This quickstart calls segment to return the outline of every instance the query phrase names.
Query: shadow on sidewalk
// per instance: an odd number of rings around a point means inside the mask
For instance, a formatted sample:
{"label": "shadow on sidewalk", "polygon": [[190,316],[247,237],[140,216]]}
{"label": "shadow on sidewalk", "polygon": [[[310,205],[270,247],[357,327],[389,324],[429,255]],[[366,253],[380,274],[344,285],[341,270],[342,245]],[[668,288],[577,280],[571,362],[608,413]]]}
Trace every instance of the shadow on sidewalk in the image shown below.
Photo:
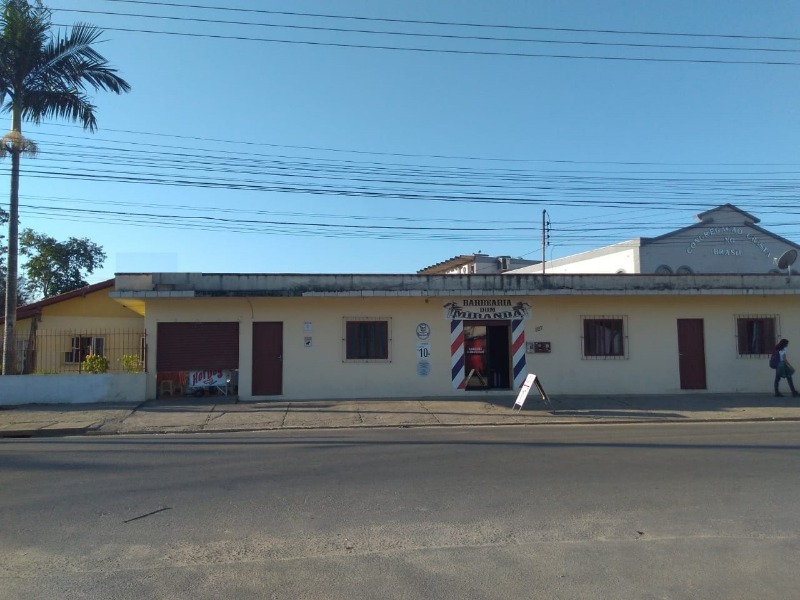
{"label": "shadow on sidewalk", "polygon": [[579,411],[573,410],[560,410],[556,408],[550,413],[555,417],[584,417],[609,418],[618,418],[664,420],[686,419],[690,418],[684,414],[675,412],[669,412],[637,411],[633,410],[629,411],[617,410],[583,410]]}

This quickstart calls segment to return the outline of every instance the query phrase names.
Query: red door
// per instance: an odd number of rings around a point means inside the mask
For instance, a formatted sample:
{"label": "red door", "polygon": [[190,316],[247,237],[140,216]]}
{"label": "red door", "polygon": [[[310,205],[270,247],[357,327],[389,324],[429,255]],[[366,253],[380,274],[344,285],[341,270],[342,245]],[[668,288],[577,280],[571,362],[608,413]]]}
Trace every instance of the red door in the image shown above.
{"label": "red door", "polygon": [[253,355],[252,378],[252,395],[256,396],[269,395],[282,395],[282,322],[253,322]]}
{"label": "red door", "polygon": [[706,376],[704,342],[704,330],[703,319],[677,319],[679,360],[680,384],[681,389],[706,389]]}

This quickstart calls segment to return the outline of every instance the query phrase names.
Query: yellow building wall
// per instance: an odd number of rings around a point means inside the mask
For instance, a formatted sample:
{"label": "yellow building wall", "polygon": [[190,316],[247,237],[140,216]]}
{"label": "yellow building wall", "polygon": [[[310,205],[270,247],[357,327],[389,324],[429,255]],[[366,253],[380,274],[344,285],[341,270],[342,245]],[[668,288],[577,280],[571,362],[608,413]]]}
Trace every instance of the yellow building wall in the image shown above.
{"label": "yellow building wall", "polygon": [[[467,391],[452,389],[450,365],[450,322],[444,318],[444,304],[461,298],[387,297],[319,297],[311,298],[236,298],[148,299],[145,323],[148,334],[148,398],[156,396],[157,322],[239,321],[240,325],[239,397],[252,400],[252,323],[259,321],[283,322],[283,394],[259,399],[384,398],[439,396],[465,397],[517,394],[515,390]],[[775,315],[778,319],[778,337],[797,338],[800,348],[800,318],[796,311],[797,299],[791,296],[608,296],[513,296],[513,302],[524,300],[532,305],[532,317],[525,322],[526,341],[550,341],[551,354],[527,353],[527,372],[537,374],[549,395],[582,394],[600,395],[681,393],[678,363],[677,318],[702,318],[704,323],[707,392],[770,392],[774,373],[768,368],[766,357],[738,357],[736,315]],[[344,357],[344,319],[360,317],[382,317],[391,319],[390,362],[345,362]],[[627,357],[622,359],[585,359],[582,355],[582,317],[623,316],[626,320]],[[418,375],[416,327],[423,322],[430,326],[431,369],[427,376]],[[303,340],[311,336],[310,348]],[[310,333],[303,325],[310,322]]]}
{"label": "yellow building wall", "polygon": [[[64,358],[65,353],[71,349],[73,335],[103,337],[106,342],[104,353],[111,363],[111,370],[119,370],[122,355],[128,353],[138,353],[141,346],[140,337],[144,330],[144,318],[108,297],[109,288],[41,307],[41,314],[38,318],[36,347],[37,354],[34,372],[45,372],[49,373],[79,371],[79,364],[67,363]],[[17,320],[16,334],[17,340],[28,340],[33,317]]]}
{"label": "yellow building wall", "polygon": [[[452,392],[449,376],[449,322],[444,320],[442,304],[418,298],[388,299],[376,298],[254,298],[250,299],[192,299],[148,301],[145,321],[148,333],[149,359],[148,397],[154,397],[158,322],[238,321],[240,325],[240,349],[239,397],[248,399],[252,385],[252,323],[260,321],[283,322],[283,398],[409,397],[423,395],[444,395]],[[344,362],[344,321],[345,317],[388,317],[391,322],[390,362]],[[431,346],[440,349],[441,356],[431,357],[432,371],[426,378],[416,375],[417,323],[425,321],[432,327]],[[305,332],[305,322],[311,322],[311,332]],[[311,337],[311,347],[305,346],[305,337]]]}
{"label": "yellow building wall", "polygon": [[[143,327],[143,318],[136,313],[124,307],[119,303],[108,297],[109,288],[42,307],[38,329],[71,329],[83,330],[87,328],[124,329]],[[18,319],[16,327],[18,335],[26,334],[30,329],[32,318]]]}
{"label": "yellow building wall", "polygon": [[80,317],[89,316],[101,318],[129,318],[136,314],[107,296],[112,287],[60,302],[44,307],[43,313],[52,317]]}
{"label": "yellow building wall", "polygon": [[[707,391],[721,393],[770,392],[774,375],[765,356],[738,356],[737,316],[777,316],[776,338],[797,336],[800,347],[800,322],[796,309],[798,300],[791,296],[751,297],[699,296],[656,297],[652,296],[539,298],[534,301],[533,319],[526,326],[526,340],[553,341],[552,354],[527,354],[527,368],[541,377],[548,392],[575,394],[648,394],[681,393],[680,385],[677,320],[684,318],[703,319]],[[624,359],[583,359],[581,316],[604,316],[624,316],[627,320],[628,357]]]}

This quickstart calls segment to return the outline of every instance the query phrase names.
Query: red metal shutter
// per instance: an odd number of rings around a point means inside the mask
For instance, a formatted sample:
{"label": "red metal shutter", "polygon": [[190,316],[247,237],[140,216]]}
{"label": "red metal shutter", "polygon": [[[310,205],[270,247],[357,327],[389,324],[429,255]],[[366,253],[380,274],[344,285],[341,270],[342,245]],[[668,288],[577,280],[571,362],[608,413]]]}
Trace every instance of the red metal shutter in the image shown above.
{"label": "red metal shutter", "polygon": [[216,370],[239,369],[239,322],[201,322],[199,323],[158,323],[157,336],[157,371]]}

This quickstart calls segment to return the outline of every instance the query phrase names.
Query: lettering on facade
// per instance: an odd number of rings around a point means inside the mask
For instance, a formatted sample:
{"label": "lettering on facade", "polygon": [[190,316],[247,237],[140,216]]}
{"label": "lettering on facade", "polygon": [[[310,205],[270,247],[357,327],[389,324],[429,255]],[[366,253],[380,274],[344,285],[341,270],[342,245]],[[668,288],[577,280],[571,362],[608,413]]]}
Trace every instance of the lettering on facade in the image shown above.
{"label": "lettering on facade", "polygon": [[449,302],[444,304],[445,316],[446,320],[491,320],[529,319],[531,312],[531,304],[521,301],[514,302],[506,297],[501,299],[463,299],[459,302]]}
{"label": "lettering on facade", "polygon": [[[746,241],[751,243],[757,247],[767,258],[771,258],[771,251],[764,241],[760,237],[754,233],[745,233],[744,227],[732,226],[726,226],[722,227],[709,227],[693,238],[686,248],[686,253],[691,254],[698,248],[701,243],[710,241],[716,244],[735,245],[743,240],[733,236],[743,236]],[[738,248],[716,247],[711,250],[715,256],[728,256],[739,257],[743,256],[743,250]]]}
{"label": "lettering on facade", "polygon": [[765,243],[761,241],[759,237],[751,233],[747,233],[747,239],[755,245],[764,253],[767,258],[771,258],[771,253]]}

